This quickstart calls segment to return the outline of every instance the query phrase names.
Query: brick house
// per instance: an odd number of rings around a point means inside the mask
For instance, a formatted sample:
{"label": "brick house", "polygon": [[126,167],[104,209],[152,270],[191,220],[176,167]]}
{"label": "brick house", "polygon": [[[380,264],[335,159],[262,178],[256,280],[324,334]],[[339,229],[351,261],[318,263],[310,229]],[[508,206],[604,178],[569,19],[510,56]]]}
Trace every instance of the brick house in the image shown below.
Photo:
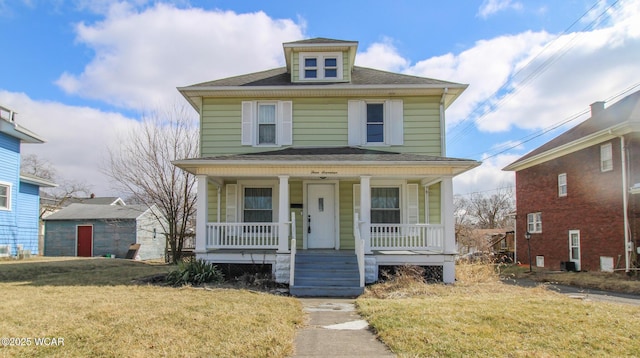
{"label": "brick house", "polygon": [[636,251],[640,226],[640,111],[640,90],[605,108],[605,102],[596,102],[591,105],[591,117],[578,125],[510,164],[504,170],[515,171],[517,206],[516,228],[517,260],[523,263],[530,263],[525,234],[530,233],[531,256],[534,265],[554,270],[569,269],[594,271],[598,270],[609,271],[637,266]]}

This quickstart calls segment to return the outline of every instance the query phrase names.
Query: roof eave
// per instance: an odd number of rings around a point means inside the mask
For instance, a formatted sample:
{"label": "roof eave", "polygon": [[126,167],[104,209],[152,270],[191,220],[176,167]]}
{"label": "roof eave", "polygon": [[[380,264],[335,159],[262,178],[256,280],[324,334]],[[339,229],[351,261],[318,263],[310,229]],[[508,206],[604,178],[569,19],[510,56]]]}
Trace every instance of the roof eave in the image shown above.
{"label": "roof eave", "polygon": [[4,133],[11,136],[20,139],[24,143],[43,143],[45,142],[44,138],[43,138],[31,131],[14,123],[2,120],[0,122],[0,132]]}
{"label": "roof eave", "polygon": [[27,176],[23,174],[21,174],[19,178],[21,182],[24,182],[30,184],[36,185],[40,187],[56,187],[59,185],[51,181],[45,179],[32,176]]}
{"label": "roof eave", "polygon": [[331,166],[369,166],[373,165],[381,167],[396,167],[400,166],[407,167],[416,166],[449,167],[459,169],[454,173],[457,175],[479,166],[481,162],[470,160],[414,161],[391,161],[387,162],[371,160],[369,161],[324,161],[302,160],[298,161],[278,160],[224,160],[218,161],[207,159],[190,159],[185,160],[180,160],[172,161],[172,164],[192,174],[196,174],[197,169],[203,167],[227,167],[231,166],[240,167],[260,166],[277,165],[294,167],[308,165],[316,165],[320,164]]}
{"label": "roof eave", "polygon": [[548,150],[526,159],[522,160],[518,160],[503,168],[502,171],[517,171],[525,169],[560,157],[597,144],[633,132],[640,131],[640,123],[629,121],[610,127],[557,147]]}
{"label": "roof eave", "polygon": [[254,98],[279,96],[292,98],[297,97],[307,97],[332,95],[337,96],[360,96],[365,95],[374,96],[407,96],[430,95],[440,95],[447,91],[444,104],[446,108],[456,100],[468,86],[467,84],[448,83],[440,84],[407,84],[403,85],[393,84],[367,85],[356,85],[343,83],[328,85],[305,85],[283,86],[200,86],[178,87],[177,89],[194,108],[199,111],[201,106],[201,98],[206,97],[254,97]]}

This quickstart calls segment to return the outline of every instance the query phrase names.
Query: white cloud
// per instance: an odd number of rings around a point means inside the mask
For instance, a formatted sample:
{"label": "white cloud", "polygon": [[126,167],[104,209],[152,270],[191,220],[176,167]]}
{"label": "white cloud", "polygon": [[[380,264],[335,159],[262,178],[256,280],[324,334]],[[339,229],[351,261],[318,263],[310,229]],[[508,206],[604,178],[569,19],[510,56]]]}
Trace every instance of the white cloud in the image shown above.
{"label": "white cloud", "polygon": [[242,14],[226,11],[207,11],[195,8],[179,9],[171,5],[161,4],[139,11],[125,4],[115,3],[110,8],[104,20],[93,24],[77,24],[77,41],[93,50],[96,54],[81,74],[63,73],[56,83],[66,92],[86,98],[101,100],[120,107],[136,109],[153,108],[163,103],[172,102],[178,95],[175,87],[276,67],[283,65],[281,43],[303,38],[302,28],[290,20],[274,20],[262,12]]}
{"label": "white cloud", "polygon": [[390,39],[386,39],[381,43],[373,43],[363,52],[356,55],[356,65],[366,67],[374,68],[388,71],[399,72],[406,69],[410,62],[399,54]]}
{"label": "white cloud", "polygon": [[522,10],[523,6],[521,2],[509,0],[485,0],[480,7],[478,11],[478,16],[485,19],[492,15],[496,14],[496,13],[510,9],[517,10]]}
{"label": "white cloud", "polygon": [[515,185],[515,176],[513,172],[508,172],[502,171],[502,168],[516,160],[520,156],[511,154],[497,156],[484,160],[482,165],[473,169],[454,178],[453,182],[454,186],[454,192],[457,194],[464,194],[480,192],[485,192],[493,190],[497,188],[512,187]]}
{"label": "white cloud", "polygon": [[22,154],[34,154],[52,163],[59,175],[69,180],[82,181],[89,185],[97,195],[107,196],[112,194],[109,190],[111,186],[108,179],[101,173],[99,169],[105,157],[108,144],[115,143],[118,137],[118,133],[132,130],[139,124],[136,120],[125,117],[117,113],[108,113],[86,107],[76,107],[53,102],[36,101],[21,93],[12,93],[0,90],[0,103],[13,110],[18,112],[16,123],[38,134],[47,141],[43,144],[22,144]]}

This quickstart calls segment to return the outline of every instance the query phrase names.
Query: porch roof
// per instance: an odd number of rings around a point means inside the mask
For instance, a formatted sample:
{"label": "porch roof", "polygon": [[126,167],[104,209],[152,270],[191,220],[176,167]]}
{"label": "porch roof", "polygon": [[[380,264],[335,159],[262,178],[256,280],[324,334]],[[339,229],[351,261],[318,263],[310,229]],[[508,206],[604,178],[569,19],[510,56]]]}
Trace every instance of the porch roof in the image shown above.
{"label": "porch roof", "polygon": [[[356,147],[324,147],[320,148],[298,147],[291,147],[278,150],[187,159],[174,161],[173,164],[193,174],[213,174],[210,169],[223,168],[243,168],[252,167],[256,175],[255,168],[259,167],[262,171],[268,168],[276,170],[288,169],[297,169],[295,173],[288,171],[279,174],[325,174],[337,177],[371,174],[375,174],[376,170],[381,170],[386,174],[422,176],[439,175],[456,175],[471,169],[482,163],[473,160],[375,150]],[[320,167],[324,170],[315,172],[311,169]],[[330,168],[341,168],[340,172],[331,171]],[[244,171],[238,170],[239,174]]]}

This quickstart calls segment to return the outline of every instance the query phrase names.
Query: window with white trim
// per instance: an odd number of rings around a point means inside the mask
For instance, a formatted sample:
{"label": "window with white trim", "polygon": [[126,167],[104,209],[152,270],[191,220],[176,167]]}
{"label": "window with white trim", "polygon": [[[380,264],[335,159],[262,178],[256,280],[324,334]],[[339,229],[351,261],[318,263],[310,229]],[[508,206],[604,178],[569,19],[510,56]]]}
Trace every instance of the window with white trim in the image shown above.
{"label": "window with white trim", "polygon": [[401,221],[400,196],[400,187],[371,187],[371,223],[384,223],[399,224]]}
{"label": "window with white trim", "polygon": [[606,144],[600,146],[600,160],[601,170],[602,172],[611,171],[613,168],[612,151],[612,146],[611,142]]}
{"label": "window with white trim", "polygon": [[341,52],[329,53],[308,53],[300,53],[299,62],[300,71],[299,76],[301,80],[317,80],[321,81],[340,80],[342,79],[342,62],[343,57]]}
{"label": "window with white trim", "polygon": [[365,100],[350,100],[348,103],[348,142],[350,146],[372,145],[402,145],[404,141],[404,129],[403,100],[375,100],[371,101]]}
{"label": "window with white trim", "polygon": [[558,175],[558,195],[559,197],[563,197],[567,196],[567,177],[566,173],[563,173]]}
{"label": "window with white trim", "polygon": [[542,225],[541,212],[536,212],[538,213],[529,213],[527,216],[527,231],[530,233],[541,233],[542,231]]}
{"label": "window with white trim", "polygon": [[241,139],[242,145],[261,146],[280,146],[292,144],[292,121],[293,109],[291,101],[242,101],[242,118]]}
{"label": "window with white trim", "polygon": [[273,222],[273,201],[272,188],[244,187],[243,210],[243,222]]}
{"label": "window with white trim", "polygon": [[0,183],[0,210],[10,210],[11,208],[11,185],[7,183]]}

